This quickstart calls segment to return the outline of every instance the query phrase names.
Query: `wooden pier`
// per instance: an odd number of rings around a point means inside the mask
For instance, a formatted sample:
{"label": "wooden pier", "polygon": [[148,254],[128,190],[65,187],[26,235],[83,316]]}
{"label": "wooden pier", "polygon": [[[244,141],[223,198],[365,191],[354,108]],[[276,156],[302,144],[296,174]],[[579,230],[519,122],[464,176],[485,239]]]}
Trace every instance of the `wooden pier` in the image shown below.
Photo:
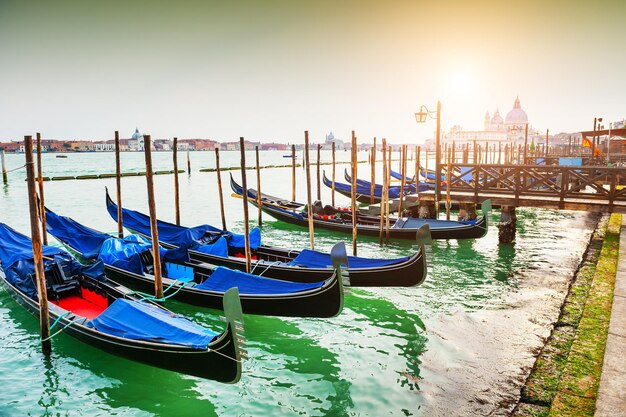
{"label": "wooden pier", "polygon": [[[479,203],[488,199],[499,206],[530,207],[601,212],[609,212],[626,213],[626,169],[621,167],[593,166],[523,165],[473,164],[450,164],[450,177],[449,192],[451,201],[462,203]],[[419,192],[420,201],[443,201],[449,185],[444,182],[440,194],[436,200],[434,191]],[[442,165],[441,171],[444,178],[448,178],[448,167]]]}

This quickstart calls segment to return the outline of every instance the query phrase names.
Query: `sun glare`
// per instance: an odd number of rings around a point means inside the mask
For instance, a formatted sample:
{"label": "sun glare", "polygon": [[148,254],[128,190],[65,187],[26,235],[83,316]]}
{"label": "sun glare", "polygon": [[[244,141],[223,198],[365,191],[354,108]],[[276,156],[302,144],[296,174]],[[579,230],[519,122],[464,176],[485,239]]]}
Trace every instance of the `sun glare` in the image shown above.
{"label": "sun glare", "polygon": [[466,93],[470,91],[473,84],[473,78],[470,73],[466,71],[461,70],[452,74],[450,83],[452,88],[458,93]]}

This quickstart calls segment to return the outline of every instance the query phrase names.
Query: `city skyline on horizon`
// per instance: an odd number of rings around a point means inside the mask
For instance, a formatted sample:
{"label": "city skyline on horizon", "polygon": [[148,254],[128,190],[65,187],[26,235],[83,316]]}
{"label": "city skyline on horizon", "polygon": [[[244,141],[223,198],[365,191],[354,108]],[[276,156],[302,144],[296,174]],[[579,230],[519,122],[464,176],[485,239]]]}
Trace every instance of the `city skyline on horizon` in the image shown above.
{"label": "city skyline on horizon", "polygon": [[454,1],[429,4],[398,0],[383,5],[373,2],[297,4],[276,0],[260,5],[249,0],[229,3],[190,1],[182,7],[159,1],[110,2],[105,5],[66,0],[52,3],[37,1],[6,1],[0,4],[0,43],[6,56],[0,71],[0,140],[18,140],[37,131],[50,138],[106,140],[126,125],[158,138],[185,137],[232,141],[242,137],[252,140],[298,143],[307,129],[313,138],[322,138],[331,131],[345,141],[353,129],[361,143],[384,137],[395,143],[419,143],[434,136],[435,120],[419,125],[413,116],[423,104],[434,111],[438,98],[442,103],[442,132],[458,124],[467,130],[480,130],[486,110],[506,112],[518,95],[533,127],[557,133],[591,130],[594,117],[603,117],[606,123],[626,117],[621,98],[626,92],[620,70],[626,63],[621,41],[626,35],[619,18],[626,6],[605,2],[571,5],[560,0],[549,4],[534,2],[502,8],[499,2],[485,1],[469,4]]}

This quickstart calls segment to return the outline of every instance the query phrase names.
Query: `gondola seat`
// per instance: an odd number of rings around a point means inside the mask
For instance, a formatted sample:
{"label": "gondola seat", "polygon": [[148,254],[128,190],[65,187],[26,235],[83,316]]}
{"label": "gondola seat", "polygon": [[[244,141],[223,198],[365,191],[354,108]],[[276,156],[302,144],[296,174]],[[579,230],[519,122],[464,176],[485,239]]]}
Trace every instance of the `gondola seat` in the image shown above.
{"label": "gondola seat", "polygon": [[[48,297],[48,299],[54,299],[58,300],[69,295],[75,294],[80,291],[80,285],[77,279],[68,278],[59,262],[54,262],[49,269],[45,271],[46,288]],[[30,276],[36,284],[35,273]]]}

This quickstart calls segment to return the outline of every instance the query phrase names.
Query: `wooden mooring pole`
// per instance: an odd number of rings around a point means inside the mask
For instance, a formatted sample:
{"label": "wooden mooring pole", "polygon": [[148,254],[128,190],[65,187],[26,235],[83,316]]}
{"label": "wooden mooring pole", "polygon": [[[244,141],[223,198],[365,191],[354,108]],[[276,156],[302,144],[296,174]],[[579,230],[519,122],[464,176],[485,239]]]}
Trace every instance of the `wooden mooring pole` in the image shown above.
{"label": "wooden mooring pole", "polygon": [[419,173],[421,146],[416,146],[415,155],[415,174],[414,179],[416,186],[416,190],[419,190]]}
{"label": "wooden mooring pole", "polygon": [[6,185],[8,182],[8,178],[6,164],[5,155],[5,151],[3,150],[0,151],[1,165],[3,180],[3,181]]}
{"label": "wooden mooring pole", "polygon": [[353,256],[357,256],[357,212],[356,197],[357,157],[357,142],[354,130],[352,131],[351,138],[352,145],[351,162],[351,169],[352,181],[351,188],[351,200],[352,222],[352,242]]}
{"label": "wooden mooring pole", "polygon": [[173,142],[173,156],[174,178],[174,189],[175,211],[175,216],[176,224],[180,226],[180,215],[179,192],[179,187],[178,164],[177,151],[178,145],[178,141],[177,137],[174,137]]}
{"label": "wooden mooring pole", "polygon": [[159,242],[158,237],[157,218],[154,194],[153,173],[151,153],[151,139],[150,135],[144,135],[144,146],[146,169],[146,175],[150,221],[152,248],[154,263],[153,265],[154,273],[155,297],[159,299],[163,298],[162,277]]}
{"label": "wooden mooring pole", "polygon": [[292,144],[291,148],[292,154],[292,201],[296,202],[296,151],[295,144]]}
{"label": "wooden mooring pole", "polygon": [[401,145],[401,167],[400,172],[402,177],[401,182],[400,194],[398,210],[398,217],[402,216],[403,203],[404,199],[404,192],[406,184],[407,155],[408,147],[405,145]]}
{"label": "wooden mooring pole", "polygon": [[42,156],[41,135],[38,131],[36,134],[37,144],[37,178],[39,194],[39,214],[41,219],[42,231],[42,240],[44,245],[48,244],[47,236],[46,217],[45,208],[44,189],[42,167]]}
{"label": "wooden mooring pole", "polygon": [[451,160],[452,158],[451,153],[448,153],[447,158],[447,162],[446,185],[446,220],[450,220],[451,198],[451,178],[452,180],[451,173]]}
{"label": "wooden mooring pole", "polygon": [[[389,186],[391,183],[391,157],[387,158],[387,192],[385,198],[386,203],[385,214],[385,242],[389,245],[389,232],[390,234],[389,225]],[[389,149],[387,153],[391,156],[391,145]]]}
{"label": "wooden mooring pole", "polygon": [[120,149],[120,145],[119,132],[115,130],[114,134],[116,166],[116,187],[117,209],[117,218],[118,234],[118,238],[122,239],[124,235],[123,230],[123,216],[121,190],[121,168]]}
{"label": "wooden mooring pole", "polygon": [[[221,176],[220,163],[219,148],[215,146],[216,164],[216,172],[217,176],[218,192],[220,208],[220,213],[222,222],[222,226],[223,230],[227,230],[226,220],[225,216],[224,203]],[[245,201],[245,196],[244,199]]]}
{"label": "wooden mooring pole", "polygon": [[241,161],[240,161],[242,181],[243,193],[244,194],[242,199],[243,203],[244,217],[244,245],[246,268],[246,272],[250,273],[251,269],[250,237],[249,236],[249,221],[247,185],[245,154],[245,142],[243,137],[240,137],[240,151]]}
{"label": "wooden mooring pole", "polygon": [[[524,145],[523,160],[523,164],[526,165],[527,163],[527,150],[528,144],[527,146],[528,138],[528,123],[526,123],[525,126],[525,134]],[[519,154],[518,157],[519,159]]]}
{"label": "wooden mooring pole", "polygon": [[371,150],[371,156],[370,160],[371,168],[371,175],[370,196],[370,204],[374,204],[375,179],[375,173],[376,151],[376,139],[374,136],[373,142],[373,146]]}
{"label": "wooden mooring pole", "polygon": [[335,152],[336,148],[335,143],[334,141],[332,144],[332,174],[331,195],[331,204],[334,208],[335,204],[335,187],[336,167]]}
{"label": "wooden mooring pole", "polygon": [[387,194],[386,186],[387,182],[387,176],[386,172],[387,166],[387,156],[386,139],[382,138],[382,172],[383,176],[382,183],[382,189],[380,207],[380,213],[379,236],[379,243],[382,247],[383,241],[383,232],[385,216],[385,197]]}
{"label": "wooden mooring pole", "polygon": [[42,254],[42,245],[38,217],[37,192],[35,182],[35,174],[33,156],[32,136],[24,136],[24,143],[27,177],[28,197],[30,216],[32,246],[38,298],[40,314],[40,331],[42,342],[42,351],[44,355],[49,356],[51,352],[50,331],[50,324],[44,268]]}
{"label": "wooden mooring pole", "polygon": [[317,181],[317,200],[321,202],[321,178],[320,173],[321,153],[321,144],[317,144],[317,163],[316,167]]}
{"label": "wooden mooring pole", "polygon": [[190,154],[189,144],[188,142],[187,151],[187,167],[188,175],[192,174],[191,173],[191,169]]}
{"label": "wooden mooring pole", "polygon": [[260,167],[259,154],[259,145],[255,146],[256,164],[257,187],[257,197],[258,219],[258,225],[262,227],[262,210],[261,187]]}
{"label": "wooden mooring pole", "polygon": [[307,195],[307,213],[309,230],[311,250],[314,250],[314,231],[313,216],[312,203],[311,180],[310,168],[309,151],[309,136],[308,131],[305,131],[305,159],[304,163],[306,171]]}

